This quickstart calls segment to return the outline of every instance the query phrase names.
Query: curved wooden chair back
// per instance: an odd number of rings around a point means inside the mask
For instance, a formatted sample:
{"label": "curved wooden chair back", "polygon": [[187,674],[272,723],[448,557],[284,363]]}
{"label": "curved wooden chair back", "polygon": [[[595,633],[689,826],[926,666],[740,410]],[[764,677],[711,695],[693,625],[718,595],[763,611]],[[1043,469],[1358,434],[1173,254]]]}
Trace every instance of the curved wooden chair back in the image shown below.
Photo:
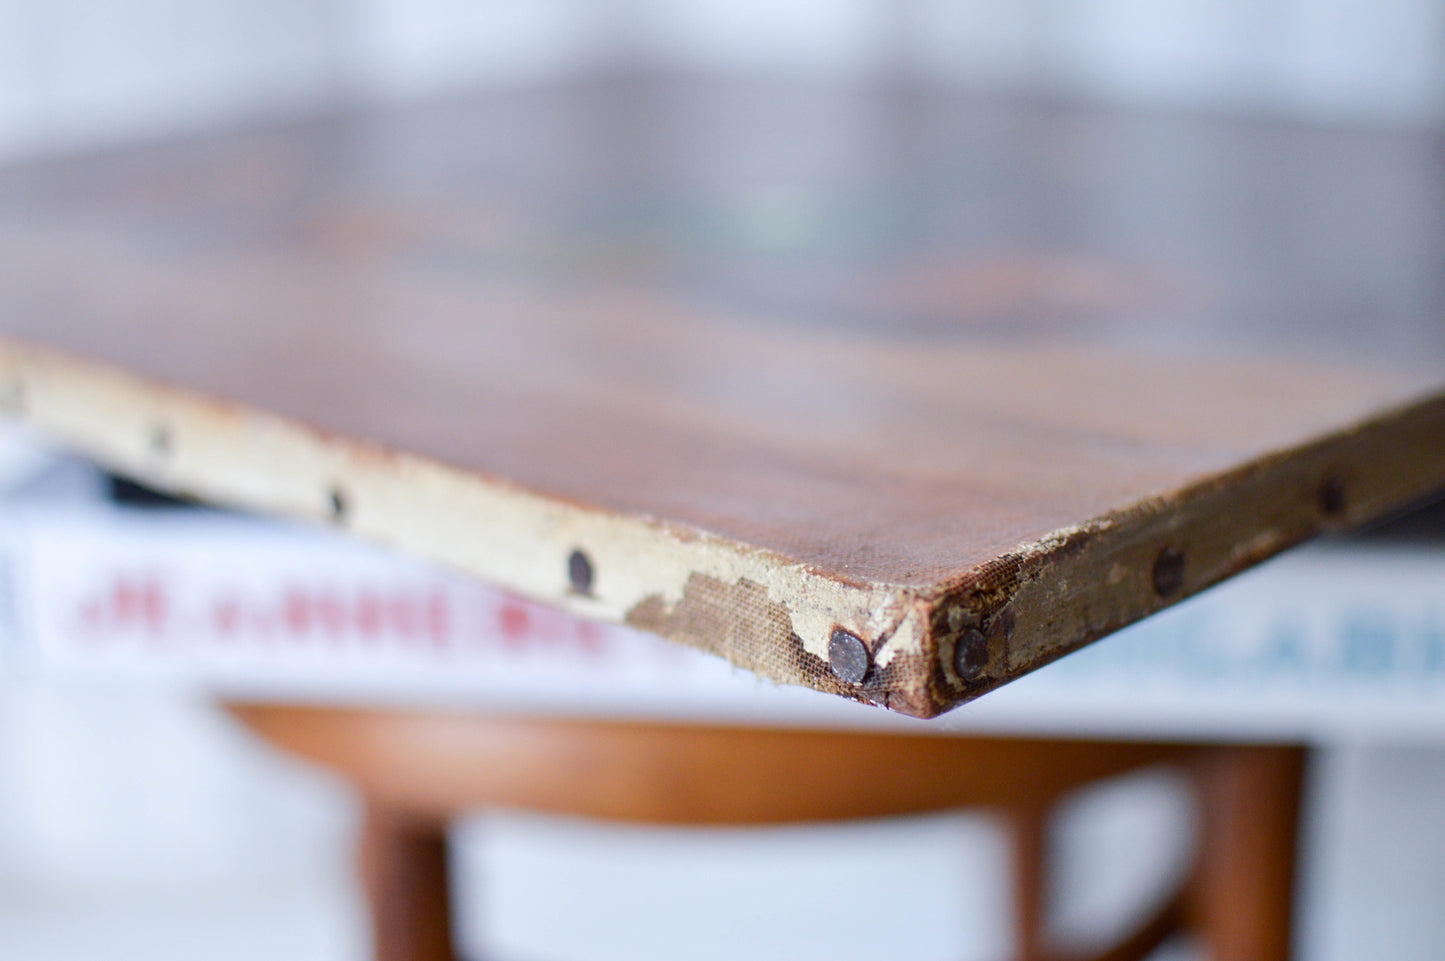
{"label": "curved wooden chair back", "polygon": [[1024,961],[1064,957],[1047,949],[1042,935],[1049,813],[1060,800],[1081,787],[1145,767],[1168,764],[1188,772],[1203,814],[1194,866],[1178,890],[1161,895],[1158,910],[1130,936],[1094,958],[1109,961],[1142,958],[1173,933],[1188,930],[1202,938],[1214,961],[1263,961],[1288,957],[1297,818],[1304,751],[1296,747],[967,737],[921,734],[707,726],[602,720],[232,704],[233,714],[270,742],[341,773],[355,783],[368,802],[361,861],[372,913],[377,961],[441,961],[452,958],[445,832],[449,821],[463,812],[492,807],[653,824],[690,825],[761,825],[892,816],[973,807],[1003,813],[1014,840],[1015,925]]}

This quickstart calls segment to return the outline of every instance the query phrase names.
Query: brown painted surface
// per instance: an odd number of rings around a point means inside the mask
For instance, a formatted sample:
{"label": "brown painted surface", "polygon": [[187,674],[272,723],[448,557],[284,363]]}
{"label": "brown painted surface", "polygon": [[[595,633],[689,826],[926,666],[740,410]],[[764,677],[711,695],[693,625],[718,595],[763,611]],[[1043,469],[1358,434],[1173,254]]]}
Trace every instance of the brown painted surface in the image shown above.
{"label": "brown painted surface", "polygon": [[[0,332],[12,346],[1,369],[10,406],[147,481],[260,508],[323,517],[338,493],[347,524],[587,614],[625,619],[721,653],[764,673],[926,715],[937,713],[1329,527],[1357,523],[1445,486],[1445,174],[1440,136],[1019,107],[958,97],[819,88],[632,81],[364,113],[12,169],[0,175]],[[676,571],[589,543],[596,585],[578,593],[566,581],[571,544],[544,522],[497,548],[423,488],[375,508],[363,485],[384,474],[403,491],[417,462],[440,465],[490,491],[533,493],[559,508],[622,518],[660,543],[680,545]],[[305,443],[345,453],[346,467],[299,501],[189,451],[225,446],[264,473],[265,446],[249,446],[255,410],[309,431]],[[135,379],[120,386],[156,423],[128,427],[78,413],[83,383],[119,369]],[[854,687],[826,672],[827,617],[861,637],[880,665]],[[687,568],[698,537],[746,559],[747,575]],[[854,593],[836,602],[762,576],[785,567]],[[989,638],[982,671],[960,677],[953,644],[972,630]],[[557,580],[507,573],[508,557],[534,543]],[[439,545],[450,525],[484,557]],[[56,372],[55,353],[100,364]],[[739,613],[697,596],[738,598]]]}

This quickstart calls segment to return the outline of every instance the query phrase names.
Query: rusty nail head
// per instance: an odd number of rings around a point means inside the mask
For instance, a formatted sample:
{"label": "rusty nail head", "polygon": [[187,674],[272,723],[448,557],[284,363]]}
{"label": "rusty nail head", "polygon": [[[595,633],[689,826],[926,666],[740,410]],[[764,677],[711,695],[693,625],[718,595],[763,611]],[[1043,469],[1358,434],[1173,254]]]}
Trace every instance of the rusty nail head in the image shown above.
{"label": "rusty nail head", "polygon": [[988,647],[984,636],[978,629],[969,629],[959,636],[955,642],[953,659],[956,673],[963,679],[972,679],[982,673],[988,662]]}
{"label": "rusty nail head", "polygon": [[1168,597],[1176,593],[1182,588],[1184,583],[1186,558],[1182,552],[1173,548],[1165,548],[1158,556],[1153,567],[1152,575],[1153,587],[1158,596],[1162,598]]}
{"label": "rusty nail head", "polygon": [[1332,476],[1327,478],[1321,483],[1318,494],[1320,510],[1327,515],[1338,515],[1345,507],[1345,491],[1343,482],[1337,477]]}
{"label": "rusty nail head", "polygon": [[834,630],[830,638],[828,649],[828,658],[830,669],[843,682],[854,685],[861,683],[869,668],[870,657],[867,647],[859,637],[841,628]]}
{"label": "rusty nail head", "polygon": [[338,487],[332,487],[328,495],[332,520],[339,522],[345,519],[348,505],[344,492]]}
{"label": "rusty nail head", "polygon": [[570,584],[574,591],[581,594],[589,594],[592,588],[593,572],[591,561],[583,551],[578,549],[572,551],[568,559],[568,571]]}

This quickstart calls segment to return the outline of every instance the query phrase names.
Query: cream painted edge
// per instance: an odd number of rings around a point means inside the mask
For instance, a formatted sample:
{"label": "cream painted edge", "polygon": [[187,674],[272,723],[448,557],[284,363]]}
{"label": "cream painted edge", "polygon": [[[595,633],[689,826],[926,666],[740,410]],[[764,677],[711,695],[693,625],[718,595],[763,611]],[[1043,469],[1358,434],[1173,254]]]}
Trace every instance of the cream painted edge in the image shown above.
{"label": "cream painted edge", "polygon": [[[0,406],[86,457],[164,490],[191,494],[208,501],[339,526],[358,535],[457,568],[503,588],[586,617],[623,623],[632,607],[655,595],[677,605],[691,576],[698,573],[729,584],[752,580],[786,611],[806,651],[826,661],[830,636],[839,626],[867,640],[887,638],[872,654],[880,668],[899,656],[924,654],[930,637],[927,610],[913,590],[891,586],[860,586],[837,581],[777,554],[676,525],[582,506],[541,495],[465,470],[310,428],[287,418],[160,383],[102,364],[26,344],[0,339]],[[575,549],[584,551],[595,573],[589,595],[572,590],[567,560]],[[334,517],[333,491],[344,497],[344,517]]]}

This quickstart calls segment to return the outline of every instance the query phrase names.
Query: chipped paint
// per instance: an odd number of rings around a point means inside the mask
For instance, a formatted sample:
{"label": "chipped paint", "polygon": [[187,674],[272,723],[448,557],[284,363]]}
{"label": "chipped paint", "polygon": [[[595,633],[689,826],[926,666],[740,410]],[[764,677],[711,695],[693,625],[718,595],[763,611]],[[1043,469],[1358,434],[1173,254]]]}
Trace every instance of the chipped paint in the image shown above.
{"label": "chipped paint", "polygon": [[[687,610],[702,585],[722,586],[773,612],[802,651],[825,663],[830,632],[839,625],[876,645],[875,662],[882,669],[901,654],[922,655],[924,634],[899,626],[917,602],[912,591],[888,586],[860,586],[829,578],[775,553],[743,545],[695,529],[561,502],[502,482],[421,458],[335,437],[276,416],[226,404],[43,349],[0,343],[0,376],[18,397],[23,387],[27,420],[110,468],[161,488],[210,500],[344,527],[349,531],[453,566],[516,592],[592,617],[626,623],[658,608]],[[721,638],[680,631],[669,636],[737,660],[742,650]],[[571,580],[569,559],[575,550],[584,551],[594,569],[590,593],[577,592]],[[331,495],[344,490],[345,514],[338,517]],[[808,684],[807,677],[779,676],[779,680]],[[158,431],[165,431],[166,445],[153,443]]]}
{"label": "chipped paint", "polygon": [[[692,528],[561,501],[446,464],[337,437],[270,414],[226,404],[46,350],[0,342],[0,395],[19,415],[111,468],[165,490],[327,524],[443,562],[515,592],[591,617],[633,624],[716,653],[779,681],[804,684],[924,717],[939,713],[1205,587],[1326,527],[1358,523],[1436,489],[1445,473],[1445,396],[1431,397],[1297,448],[1252,461],[1237,470],[1036,539],[936,587],[920,589],[842,581],[780,555]],[[827,669],[828,637],[839,627],[861,638],[873,664],[859,686],[842,685]],[[1160,599],[1151,584],[1153,565],[1163,548],[1184,549],[1189,559],[1179,589]],[[987,659],[976,677],[960,677],[952,664],[958,639],[972,629],[987,639]],[[1319,490],[1346,463],[1354,464],[1348,500],[1321,502]],[[578,592],[569,573],[569,557],[580,549],[593,566],[590,592]],[[345,497],[343,513],[332,505],[335,491]],[[1403,463],[1389,452],[1412,451]]]}

